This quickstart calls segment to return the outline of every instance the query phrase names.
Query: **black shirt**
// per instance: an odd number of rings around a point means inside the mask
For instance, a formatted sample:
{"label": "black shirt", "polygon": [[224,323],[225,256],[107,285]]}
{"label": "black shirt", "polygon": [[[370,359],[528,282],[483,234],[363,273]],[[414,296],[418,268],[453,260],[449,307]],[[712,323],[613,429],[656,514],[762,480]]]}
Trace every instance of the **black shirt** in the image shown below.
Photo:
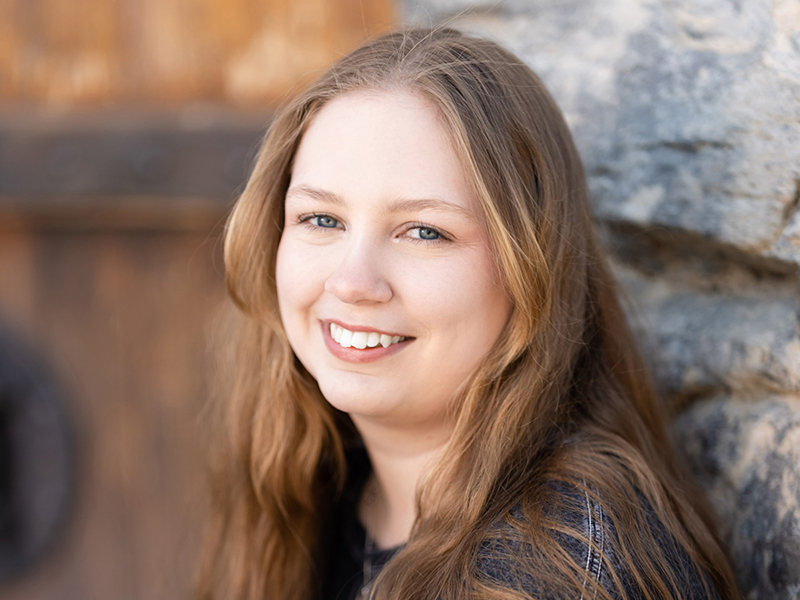
{"label": "black shirt", "polygon": [[328,547],[328,566],[323,585],[322,600],[353,600],[357,598],[364,581],[364,572],[368,572],[368,578],[374,579],[388,562],[403,546],[383,550],[373,549],[368,551],[366,547],[366,532],[357,515],[358,501],[371,470],[369,460],[365,452],[361,450],[348,455],[349,472],[347,484],[341,500],[336,508],[332,521]]}

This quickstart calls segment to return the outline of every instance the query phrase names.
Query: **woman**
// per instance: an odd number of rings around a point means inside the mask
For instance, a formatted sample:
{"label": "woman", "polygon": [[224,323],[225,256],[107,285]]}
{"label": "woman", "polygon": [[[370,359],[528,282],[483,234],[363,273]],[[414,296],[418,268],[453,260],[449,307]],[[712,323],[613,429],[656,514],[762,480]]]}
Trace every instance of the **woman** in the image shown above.
{"label": "woman", "polygon": [[448,29],[403,31],[378,38],[343,59],[277,116],[265,140],[252,175],[228,222],[225,244],[226,285],[242,316],[235,331],[237,348],[223,398],[225,443],[215,465],[213,520],[200,579],[200,598],[348,599],[353,598],[736,598],[733,579],[702,499],[679,468],[651,385],[625,322],[592,225],[583,170],[562,115],[536,76],[518,59],[496,45]]}

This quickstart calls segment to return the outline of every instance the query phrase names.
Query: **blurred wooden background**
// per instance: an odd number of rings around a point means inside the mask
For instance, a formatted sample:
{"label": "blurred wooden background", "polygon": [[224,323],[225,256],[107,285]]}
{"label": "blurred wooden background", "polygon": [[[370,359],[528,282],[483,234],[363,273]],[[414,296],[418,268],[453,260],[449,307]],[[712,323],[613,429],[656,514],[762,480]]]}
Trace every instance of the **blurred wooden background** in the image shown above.
{"label": "blurred wooden background", "polygon": [[0,324],[36,352],[60,384],[75,433],[74,500],[56,544],[31,568],[0,584],[0,596],[7,600],[187,598],[203,520],[202,445],[194,425],[205,398],[208,333],[223,297],[219,231],[276,104],[290,91],[367,38],[390,28],[395,18],[392,0],[0,0]]}
{"label": "blurred wooden background", "polygon": [[389,0],[80,0],[0,0],[0,99],[6,102],[43,101],[68,105],[107,103],[172,103],[211,99],[235,104],[262,107],[264,102],[274,101],[299,80],[307,79],[365,38],[385,29],[393,23],[393,6]]}

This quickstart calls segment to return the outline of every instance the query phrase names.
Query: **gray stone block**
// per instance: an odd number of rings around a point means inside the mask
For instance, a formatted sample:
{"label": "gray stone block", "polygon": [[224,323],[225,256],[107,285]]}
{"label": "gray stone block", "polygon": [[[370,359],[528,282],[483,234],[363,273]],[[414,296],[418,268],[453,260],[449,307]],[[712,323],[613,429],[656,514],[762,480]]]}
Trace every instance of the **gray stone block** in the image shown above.
{"label": "gray stone block", "polygon": [[708,494],[718,514],[720,530],[734,562],[736,575],[745,598],[769,600],[797,600],[800,596],[800,397],[769,397],[754,403],[721,398],[699,403],[679,416],[674,425],[675,436],[686,453],[697,478]]}
{"label": "gray stone block", "polygon": [[[800,393],[800,295],[791,280],[743,287],[740,280],[726,288],[723,273],[717,273],[718,286],[708,285],[705,290],[691,281],[692,274],[684,270],[677,273],[663,272],[661,277],[649,279],[632,269],[616,264],[615,272],[634,305],[629,318],[663,394],[674,404],[681,404],[693,398],[731,391],[742,393]],[[675,281],[684,274],[684,282]]]}
{"label": "gray stone block", "polygon": [[[499,41],[521,55],[542,77],[567,115],[586,165],[598,217],[645,227],[655,225],[685,231],[740,248],[748,253],[800,265],[800,219],[797,215],[800,184],[800,14],[796,0],[698,1],[571,0],[564,2],[508,0],[496,3],[457,1],[408,1],[407,13],[423,14],[433,23],[439,19]],[[456,11],[468,11],[453,19]]]}

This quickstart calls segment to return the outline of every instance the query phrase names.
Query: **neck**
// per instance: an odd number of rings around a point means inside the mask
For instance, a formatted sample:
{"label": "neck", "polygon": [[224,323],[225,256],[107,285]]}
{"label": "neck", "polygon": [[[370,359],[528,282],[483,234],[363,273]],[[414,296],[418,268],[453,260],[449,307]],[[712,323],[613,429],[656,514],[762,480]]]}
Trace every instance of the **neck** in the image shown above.
{"label": "neck", "polygon": [[377,548],[390,548],[405,543],[408,539],[417,515],[416,496],[420,480],[439,458],[449,437],[445,432],[435,432],[422,433],[418,431],[407,433],[387,429],[354,417],[354,421],[364,441],[373,469],[371,477],[359,506],[359,517]]}

